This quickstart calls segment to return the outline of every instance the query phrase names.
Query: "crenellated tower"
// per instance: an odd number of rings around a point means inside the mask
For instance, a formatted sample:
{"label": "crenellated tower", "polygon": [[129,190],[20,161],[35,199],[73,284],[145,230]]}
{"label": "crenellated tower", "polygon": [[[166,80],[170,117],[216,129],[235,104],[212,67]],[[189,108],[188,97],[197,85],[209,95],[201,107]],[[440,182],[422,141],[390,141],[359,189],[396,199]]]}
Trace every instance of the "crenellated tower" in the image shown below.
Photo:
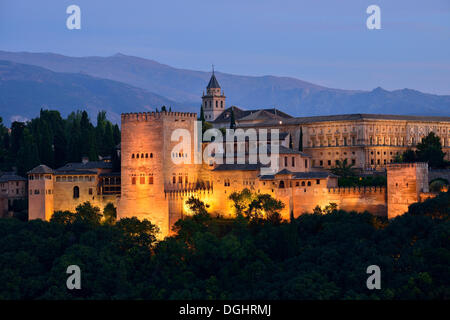
{"label": "crenellated tower", "polygon": [[225,109],[225,100],[226,98],[215,76],[214,69],[213,69],[211,78],[208,84],[207,89],[206,96],[203,92],[202,101],[202,105],[205,117],[205,120],[210,122],[215,120]]}
{"label": "crenellated tower", "polygon": [[[121,119],[121,192],[118,214],[119,218],[136,216],[140,219],[148,219],[158,226],[162,236],[168,235],[174,222],[180,218],[179,216],[171,216],[172,212],[166,193],[170,191],[187,190],[194,188],[199,180],[199,173],[202,164],[196,164],[193,158],[194,154],[194,141],[197,116],[195,113],[171,112],[154,112],[122,114]],[[187,133],[190,139],[177,148],[180,144],[180,137],[175,133]]]}

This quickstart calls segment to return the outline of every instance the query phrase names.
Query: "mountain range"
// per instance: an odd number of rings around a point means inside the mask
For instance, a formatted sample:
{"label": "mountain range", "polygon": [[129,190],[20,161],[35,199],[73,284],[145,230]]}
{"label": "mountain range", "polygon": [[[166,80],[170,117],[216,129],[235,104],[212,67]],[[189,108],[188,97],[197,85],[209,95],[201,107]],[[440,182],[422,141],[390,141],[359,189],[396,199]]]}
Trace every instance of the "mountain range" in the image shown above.
{"label": "mountain range", "polygon": [[[106,110],[113,121],[119,121],[119,113],[152,110],[163,105],[170,106],[173,110],[197,112],[201,104],[201,97],[212,73],[176,68],[147,59],[120,54],[107,57],[72,57],[51,53],[10,52],[0,51],[0,114],[7,123],[19,117],[28,118],[36,116],[41,108],[55,108],[66,114],[74,110],[87,108],[92,116],[99,110]],[[227,97],[227,106],[235,105],[243,109],[264,108],[277,108],[294,116],[303,116],[354,113],[366,113],[450,116],[450,96],[429,94],[410,89],[389,91],[378,87],[371,91],[333,89],[289,77],[265,76],[246,76],[215,72],[216,76]]]}

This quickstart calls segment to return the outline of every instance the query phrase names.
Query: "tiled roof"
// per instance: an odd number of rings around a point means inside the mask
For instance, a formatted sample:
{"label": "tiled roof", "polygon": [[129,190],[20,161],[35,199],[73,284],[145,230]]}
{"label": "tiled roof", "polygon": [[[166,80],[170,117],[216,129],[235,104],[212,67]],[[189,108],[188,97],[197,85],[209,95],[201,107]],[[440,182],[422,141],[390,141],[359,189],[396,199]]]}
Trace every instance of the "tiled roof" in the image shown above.
{"label": "tiled roof", "polygon": [[284,169],[275,174],[277,175],[281,175],[292,174],[292,172],[286,169]]}
{"label": "tiled roof", "polygon": [[14,173],[6,173],[1,176],[0,177],[0,182],[17,181],[27,181],[27,179],[23,177],[19,176]]}
{"label": "tiled roof", "polygon": [[293,174],[293,178],[296,179],[315,179],[331,177],[337,177],[337,176],[331,173],[323,171],[318,171],[316,172],[297,172]]}
{"label": "tiled roof", "polygon": [[232,110],[234,113],[235,121],[241,121],[260,120],[258,119],[265,120],[272,120],[276,119],[277,122],[280,119],[289,119],[293,118],[292,116],[279,110],[275,108],[267,109],[243,110],[235,106],[231,106],[223,111],[212,123],[217,123],[230,122],[231,112]]}
{"label": "tiled roof", "polygon": [[27,174],[49,174],[53,173],[53,169],[45,165],[39,165],[28,172]]}
{"label": "tiled roof", "polygon": [[279,154],[299,154],[304,157],[308,157],[310,158],[313,157],[303,152],[296,150],[288,148],[285,147],[280,145],[279,148]]}
{"label": "tiled roof", "polygon": [[79,170],[100,169],[111,169],[112,167],[112,163],[110,162],[98,161],[89,161],[85,163],[81,162],[68,163],[62,167],[59,168],[55,170],[58,171],[62,171]]}
{"label": "tiled roof", "polygon": [[260,176],[261,181],[262,180],[272,180],[274,179],[276,175],[290,174],[292,175],[292,179],[324,179],[328,177],[338,177],[333,174],[325,171],[309,172],[292,172],[286,169],[284,169],[274,175],[266,175]]}
{"label": "tiled roof", "polygon": [[55,176],[56,175],[91,175],[96,174],[96,171],[84,170],[58,170],[54,171]]}
{"label": "tiled roof", "polygon": [[208,84],[207,89],[216,88],[220,88],[220,86],[214,74],[215,73],[213,73]]}
{"label": "tiled roof", "polygon": [[[291,125],[312,123],[316,122],[339,121],[346,121],[369,120],[388,120],[411,121],[419,121],[442,122],[450,122],[450,117],[440,116],[424,116],[402,115],[369,114],[344,114],[340,115],[319,116],[303,117],[299,117],[283,120],[283,125]],[[274,126],[278,125],[278,121],[271,120],[263,122],[256,125],[258,126]],[[254,124],[238,124],[238,127],[250,127],[254,126]]]}
{"label": "tiled roof", "polygon": [[212,171],[229,171],[233,170],[244,171],[251,171],[258,170],[260,169],[262,165],[260,164],[220,164]]}

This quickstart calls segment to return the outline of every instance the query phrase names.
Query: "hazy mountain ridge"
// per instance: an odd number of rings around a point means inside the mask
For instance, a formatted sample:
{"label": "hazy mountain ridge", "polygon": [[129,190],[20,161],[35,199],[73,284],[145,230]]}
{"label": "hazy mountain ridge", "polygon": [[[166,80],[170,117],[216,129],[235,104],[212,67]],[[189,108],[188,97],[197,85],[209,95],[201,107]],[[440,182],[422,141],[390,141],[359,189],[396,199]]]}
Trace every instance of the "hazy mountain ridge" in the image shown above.
{"label": "hazy mountain ridge", "polygon": [[[350,113],[410,114],[417,115],[441,115],[450,116],[450,96],[428,94],[409,89],[389,91],[379,88],[369,91],[332,89],[289,77],[264,76],[258,77],[237,75],[215,72],[218,80],[227,97],[227,106],[236,105],[245,109],[268,107],[276,107],[295,116],[303,116]],[[158,107],[162,104],[177,106],[180,111],[198,111],[201,101],[201,96],[210,78],[210,72],[179,69],[147,59],[119,54],[108,57],[71,57],[50,53],[17,53],[0,51],[0,59],[38,66],[57,72],[78,74],[116,81],[146,90],[141,92],[149,92],[169,101],[160,103],[156,100],[152,107]],[[136,106],[131,98],[127,104],[124,100],[124,107],[115,113],[136,111]]]}
{"label": "hazy mountain ridge", "polygon": [[0,60],[0,115],[6,123],[17,118],[28,119],[36,116],[41,108],[57,109],[64,115],[79,109],[87,109],[92,117],[99,111],[106,110],[110,119],[116,122],[120,122],[120,112],[127,112],[153,110],[157,106],[165,105],[175,107],[176,103],[163,97],[133,86],[115,81],[98,78],[83,74],[61,73],[35,66]]}

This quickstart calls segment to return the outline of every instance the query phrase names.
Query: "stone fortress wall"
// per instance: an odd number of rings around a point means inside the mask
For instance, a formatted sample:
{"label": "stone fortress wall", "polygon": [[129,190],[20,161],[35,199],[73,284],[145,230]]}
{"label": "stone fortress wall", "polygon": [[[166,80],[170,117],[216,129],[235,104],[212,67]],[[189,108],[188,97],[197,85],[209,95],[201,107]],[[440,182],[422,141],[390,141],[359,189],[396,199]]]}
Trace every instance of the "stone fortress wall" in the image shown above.
{"label": "stone fortress wall", "polygon": [[428,165],[425,163],[406,163],[402,164],[392,164],[388,166],[387,177],[387,181],[388,195],[387,199],[388,211],[388,218],[393,218],[406,212],[410,204],[417,202],[421,199],[421,194],[428,193]]}
{"label": "stone fortress wall", "polygon": [[173,149],[180,142],[171,140],[172,133],[177,129],[186,129],[194,138],[194,124],[197,119],[196,113],[164,112],[157,112],[122,114],[121,157],[121,197],[118,205],[118,214],[119,218],[135,216],[141,219],[147,218],[158,226],[163,234],[168,234],[170,230],[170,217],[169,202],[164,191],[174,191],[186,189],[195,189],[201,166],[193,164],[175,164],[172,158],[182,160],[194,153],[194,144],[187,145],[174,156]]}
{"label": "stone fortress wall", "polygon": [[[256,193],[268,193],[286,204],[280,215],[285,219],[312,212],[317,205],[323,208],[330,203],[336,203],[341,210],[368,211],[376,215],[392,218],[406,212],[409,204],[431,196],[428,192],[428,164],[393,164],[394,158],[409,148],[414,149],[421,138],[433,131],[440,137],[446,157],[450,160],[450,118],[359,114],[294,118],[275,109],[262,109],[248,112],[239,111],[243,117],[234,119],[238,129],[278,129],[283,135],[278,163],[279,171],[275,174],[262,176],[259,168],[243,165],[230,166],[193,160],[195,150],[204,151],[205,143],[197,145],[197,114],[181,112],[146,112],[121,114],[121,168],[119,189],[114,196],[103,194],[101,172],[97,172],[94,179],[63,181],[54,175],[38,174],[29,174],[29,207],[30,219],[49,219],[55,210],[73,210],[80,202],[89,201],[102,209],[109,201],[118,207],[118,218],[133,217],[150,220],[159,227],[162,236],[170,234],[172,227],[177,220],[191,213],[185,202],[192,195],[208,204],[210,213],[227,217],[234,215],[233,203],[229,199],[230,193],[247,188]],[[338,160],[344,160],[365,172],[387,169],[388,182],[386,188],[338,188],[337,178],[326,170],[335,166]],[[225,109],[225,96],[213,74],[201,101],[206,120],[216,127],[227,123],[225,115],[234,114],[235,107]],[[190,136],[190,141],[172,140],[172,135],[182,130]],[[75,187],[80,195],[74,197]]]}
{"label": "stone fortress wall", "polygon": [[450,118],[440,117],[399,116],[354,114],[356,115],[324,116],[296,118],[278,122],[252,123],[237,125],[243,128],[268,128],[278,129],[282,132],[287,132],[291,135],[293,148],[297,150],[302,146],[302,150],[312,156],[312,167],[329,169],[335,166],[337,160],[346,160],[356,168],[364,170],[384,170],[387,164],[393,163],[396,156],[401,154],[409,148],[414,148],[429,132],[433,132],[441,138],[443,150],[446,154],[446,160],[450,160]]}
{"label": "stone fortress wall", "polygon": [[[150,220],[159,227],[162,236],[168,235],[176,221],[184,216],[192,214],[185,202],[191,196],[195,196],[209,205],[209,211],[213,214],[230,217],[235,213],[229,194],[247,188],[256,193],[267,193],[282,201],[286,205],[281,213],[284,220],[306,213],[312,213],[317,204],[323,208],[330,203],[336,203],[340,209],[359,212],[368,211],[372,214],[391,218],[406,212],[409,204],[419,201],[428,193],[428,164],[387,164],[388,188],[377,187],[355,188],[339,188],[335,177],[311,167],[311,157],[303,152],[280,154],[278,159],[280,172],[269,179],[261,177],[259,169],[248,169],[218,170],[219,166],[205,163],[183,163],[184,159],[194,156],[195,143],[180,144],[181,140],[171,141],[172,133],[178,129],[185,129],[191,136],[191,142],[195,141],[195,124],[197,117],[195,113],[165,112],[156,112],[128,114],[122,114],[121,171],[121,194],[108,196],[96,194],[98,174],[93,178],[62,181],[60,175],[37,175],[35,179],[29,180],[30,202],[30,219],[38,218],[48,220],[55,210],[73,210],[79,204],[87,200],[102,209],[109,201],[118,207],[118,218],[133,217]],[[79,186],[79,197],[73,199],[74,186]],[[172,160],[181,161],[178,165]]]}

